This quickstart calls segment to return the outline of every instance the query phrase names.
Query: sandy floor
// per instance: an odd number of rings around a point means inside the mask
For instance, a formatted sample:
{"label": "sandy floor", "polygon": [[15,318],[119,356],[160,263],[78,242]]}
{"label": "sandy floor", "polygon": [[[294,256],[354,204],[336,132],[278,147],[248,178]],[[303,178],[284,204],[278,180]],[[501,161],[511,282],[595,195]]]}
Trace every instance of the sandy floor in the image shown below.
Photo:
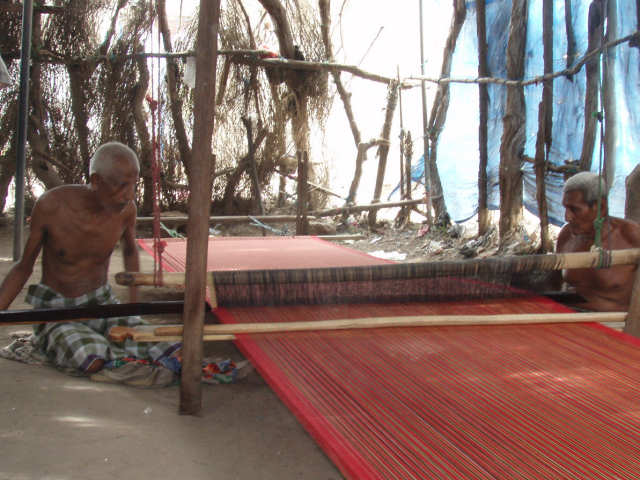
{"label": "sandy floor", "polygon": [[[256,373],[234,385],[203,385],[203,413],[198,417],[178,415],[179,387],[149,390],[93,382],[87,379],[67,376],[49,367],[32,366],[0,358],[0,480],[47,479],[180,479],[184,480],[247,479],[336,479],[342,476],[283,404]],[[12,264],[12,231],[4,225],[0,230],[0,275],[3,279]],[[232,343],[216,342],[206,345],[205,354],[241,359]],[[148,289],[141,292],[139,301],[180,298],[175,292]],[[11,331],[25,330],[25,326],[0,326],[0,347],[8,344]],[[111,274],[122,270],[122,258],[117,250],[112,260]],[[12,309],[28,308],[22,292],[12,305]],[[152,259],[141,253],[142,270],[152,270]],[[39,267],[33,272],[32,281],[37,282],[41,276]],[[116,289],[121,299],[126,300],[123,289]]]}

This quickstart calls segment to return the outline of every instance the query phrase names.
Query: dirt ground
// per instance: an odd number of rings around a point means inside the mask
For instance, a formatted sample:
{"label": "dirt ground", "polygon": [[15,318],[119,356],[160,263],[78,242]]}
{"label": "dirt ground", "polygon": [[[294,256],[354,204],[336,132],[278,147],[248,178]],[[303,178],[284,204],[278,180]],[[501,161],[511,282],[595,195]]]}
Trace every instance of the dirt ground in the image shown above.
{"label": "dirt ground", "polygon": [[[0,413],[0,480],[56,479],[168,478],[197,479],[341,479],[339,472],[256,372],[234,385],[203,385],[203,411],[200,417],[178,415],[179,386],[149,390],[93,382],[86,378],[70,377],[48,367],[28,365],[0,358]],[[362,238],[342,242],[353,248],[396,261],[443,260],[494,255],[497,250],[495,230],[479,240],[475,238],[474,222],[452,228],[434,227],[428,230],[418,222],[401,229],[393,229],[392,222],[372,232],[365,225],[366,221],[353,217],[345,225],[333,224],[337,234],[358,234]],[[0,226],[0,276],[4,277],[11,265],[13,235],[11,225]],[[230,341],[205,343],[205,355],[241,360],[242,356]],[[140,291],[140,300],[181,299],[181,293],[172,290],[148,288]],[[526,253],[536,241],[534,227],[524,230],[509,253]],[[214,226],[218,235],[261,235],[260,228],[244,225],[232,227]],[[0,346],[8,345],[11,332],[26,330],[25,326],[0,326]],[[123,269],[121,253],[116,248],[110,270],[112,275]],[[153,260],[141,251],[141,270],[152,271]],[[146,317],[152,322],[177,323],[179,316]],[[24,290],[12,304],[11,309],[27,308]],[[119,297],[126,301],[126,291],[111,281]],[[39,281],[41,271],[38,264],[30,283]],[[151,235],[143,228],[139,228],[139,236]],[[275,225],[281,230],[292,226]]]}

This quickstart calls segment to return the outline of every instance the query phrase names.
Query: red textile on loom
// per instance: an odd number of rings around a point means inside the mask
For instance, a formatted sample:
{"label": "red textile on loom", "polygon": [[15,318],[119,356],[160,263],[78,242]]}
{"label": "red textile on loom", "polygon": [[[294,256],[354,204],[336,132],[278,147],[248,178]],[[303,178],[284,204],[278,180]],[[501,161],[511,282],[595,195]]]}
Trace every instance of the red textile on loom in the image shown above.
{"label": "red textile on loom", "polygon": [[[376,265],[389,262],[358,251],[339,246],[315,237],[209,237],[207,271],[252,270],[296,268],[315,268],[339,266],[355,266]],[[163,264],[166,270],[184,272],[186,263],[186,241],[182,239],[164,239],[167,243],[163,255]],[[153,239],[139,239],[138,244],[153,257]]]}
{"label": "red textile on loom", "polygon": [[[348,478],[404,479],[408,478],[525,479],[637,479],[640,475],[640,344],[636,339],[600,326],[585,324],[398,328],[323,332],[293,332],[274,335],[240,335],[236,343],[340,469]],[[545,298],[519,298],[515,299],[449,303],[374,304],[241,308],[219,309],[218,315],[223,322],[266,322],[403,315],[562,312],[568,309]],[[216,264],[215,251],[210,250],[210,263]],[[344,249],[332,245],[325,253]],[[334,264],[326,258],[325,266]],[[279,268],[295,266],[280,264]]]}

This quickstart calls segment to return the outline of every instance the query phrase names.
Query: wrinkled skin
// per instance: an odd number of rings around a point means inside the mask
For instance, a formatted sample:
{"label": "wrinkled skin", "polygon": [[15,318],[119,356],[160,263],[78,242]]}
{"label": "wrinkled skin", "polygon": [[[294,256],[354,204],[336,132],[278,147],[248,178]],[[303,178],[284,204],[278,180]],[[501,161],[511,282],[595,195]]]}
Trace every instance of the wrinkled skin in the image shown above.
{"label": "wrinkled skin", "polygon": [[[621,265],[605,269],[571,269],[563,272],[563,280],[575,288],[576,292],[586,299],[586,303],[580,304],[582,308],[598,311],[628,311],[635,274],[636,265]],[[565,219],[567,223],[560,232],[557,242],[557,252],[564,253],[589,251],[594,244],[596,235],[594,222],[598,217],[598,204],[589,205],[585,202],[581,191],[569,191],[563,197],[563,205],[565,209]],[[602,247],[606,249],[623,249],[640,247],[640,226],[634,222],[614,217],[608,216],[606,199],[602,199],[601,209],[604,220],[601,232]]]}
{"label": "wrinkled skin", "polygon": [[[92,174],[89,185],[64,185],[45,192],[34,205],[31,217],[30,230],[21,259],[13,266],[0,286],[0,309],[7,309],[22,289],[32,273],[38,255],[42,252],[42,277],[41,282],[66,297],[76,297],[93,290],[107,283],[110,258],[115,247],[121,238],[125,268],[129,271],[139,271],[139,257],[135,239],[136,206],[134,202],[135,189],[138,178],[138,169],[133,160],[120,156],[116,161],[113,170],[107,175]],[[103,365],[99,363],[88,369],[87,374],[99,370]],[[136,301],[136,292],[133,287],[130,291],[130,301]]]}

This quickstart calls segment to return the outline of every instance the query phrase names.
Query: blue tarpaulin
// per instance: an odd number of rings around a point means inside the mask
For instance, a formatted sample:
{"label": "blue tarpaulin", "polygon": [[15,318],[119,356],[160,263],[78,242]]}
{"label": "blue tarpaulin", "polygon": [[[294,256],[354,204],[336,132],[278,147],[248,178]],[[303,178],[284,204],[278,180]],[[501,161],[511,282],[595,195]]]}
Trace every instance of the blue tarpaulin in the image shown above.
{"label": "blue tarpaulin", "polygon": [[[478,207],[478,103],[469,99],[478,98],[478,85],[453,83],[447,119],[438,144],[437,163],[448,211],[452,219],[460,221],[473,217]],[[624,216],[625,178],[639,162],[638,151],[640,112],[640,50],[625,43],[615,48],[615,88],[618,129],[616,151],[615,176],[609,198],[610,210],[613,215]],[[583,67],[572,79],[557,77],[553,83],[553,135],[549,161],[555,165],[564,165],[566,160],[578,160],[581,155],[585,114],[584,110],[586,75]],[[486,10],[489,70],[491,76],[506,78],[506,55],[511,7],[511,0],[486,1]],[[488,187],[490,208],[499,208],[498,175],[503,116],[507,90],[505,86],[490,84],[488,90],[490,99],[488,125]],[[475,2],[467,2],[467,17],[457,42],[451,73],[452,78],[476,78],[478,63]],[[543,74],[542,21],[542,0],[530,0],[529,5],[525,69],[525,80]],[[526,142],[524,155],[535,158],[538,107],[542,94],[542,84],[525,86],[526,114]],[[554,72],[567,67],[567,38],[565,26],[565,2],[554,2]],[[589,0],[573,0],[570,5],[577,52],[572,61],[577,62],[587,51],[587,27]],[[562,174],[548,172],[546,186],[550,221],[558,225],[563,224],[564,212],[561,204]],[[636,0],[618,0],[618,29],[616,39],[637,31]],[[525,162],[523,166],[524,178],[524,206],[533,213],[537,213],[535,178],[532,164]],[[600,139],[598,133],[591,170],[598,172],[600,163]],[[421,170],[420,160],[416,169]]]}

